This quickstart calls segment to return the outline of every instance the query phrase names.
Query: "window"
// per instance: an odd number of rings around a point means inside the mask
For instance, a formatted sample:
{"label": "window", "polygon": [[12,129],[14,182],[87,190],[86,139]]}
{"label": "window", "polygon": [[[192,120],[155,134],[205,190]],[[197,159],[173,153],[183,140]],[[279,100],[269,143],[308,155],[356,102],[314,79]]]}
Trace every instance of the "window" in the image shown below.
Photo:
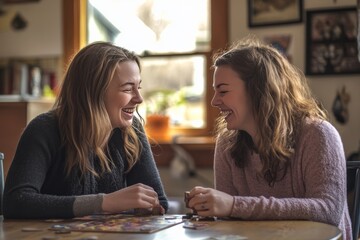
{"label": "window", "polygon": [[165,53],[165,54],[190,52],[202,50],[209,50],[210,36],[209,9],[209,0],[136,0],[87,0],[88,6],[88,26],[87,30],[88,42],[100,40],[110,41],[118,45],[123,46],[136,52],[141,55]]}
{"label": "window", "polygon": [[[170,104],[166,111],[171,117],[171,125],[176,133],[199,134],[203,135],[211,132],[218,111],[210,106],[213,89],[212,88],[211,56],[214,50],[225,47],[228,40],[227,9],[228,5],[227,0],[171,0],[85,0],[79,1],[64,0],[64,37],[65,43],[64,48],[65,60],[82,46],[88,43],[99,40],[109,41],[137,52],[142,58],[143,93],[145,100],[150,99],[159,92],[169,92],[167,100]],[[142,115],[154,111],[152,103],[144,102],[142,111]],[[70,13],[74,13],[72,24]],[[71,35],[76,41],[71,41]]]}

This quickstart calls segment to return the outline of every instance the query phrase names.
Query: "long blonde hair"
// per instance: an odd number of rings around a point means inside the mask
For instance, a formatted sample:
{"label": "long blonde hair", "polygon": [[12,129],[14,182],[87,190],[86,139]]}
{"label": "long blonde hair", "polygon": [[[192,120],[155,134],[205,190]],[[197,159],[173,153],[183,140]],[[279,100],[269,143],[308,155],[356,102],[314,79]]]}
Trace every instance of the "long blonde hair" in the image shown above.
{"label": "long blonde hair", "polygon": [[[229,49],[222,50],[214,54],[214,62],[213,67],[226,65],[231,67],[245,83],[247,94],[251,97],[252,107],[252,111],[255,117],[259,131],[259,141],[256,146],[248,133],[240,130],[227,130],[225,121],[223,117],[218,117],[215,131],[218,137],[221,136],[230,142],[228,148],[231,152],[231,156],[235,159],[237,166],[243,167],[247,164],[246,160],[252,151],[259,153],[263,166],[261,173],[262,176],[271,186],[285,175],[289,160],[294,153],[295,139],[297,135],[297,131],[302,123],[307,118],[327,119],[327,114],[312,95],[306,79],[303,73],[292,65],[277,49],[263,43],[254,36],[250,35],[229,47]],[[284,173],[279,177],[278,172]]]}
{"label": "long blonde hair", "polygon": [[[62,85],[60,93],[54,105],[54,110],[57,117],[62,141],[66,149],[66,172],[69,176],[72,170],[78,168],[83,176],[86,172],[90,172],[96,176],[100,175],[94,169],[89,161],[90,157],[96,155],[100,161],[101,172],[111,171],[112,160],[108,158],[108,152],[107,145],[113,130],[110,120],[105,107],[104,99],[105,93],[114,74],[116,68],[119,63],[127,61],[133,61],[137,63],[140,69],[140,60],[134,53],[122,48],[106,42],[95,42],[81,49],[75,56],[68,68]],[[137,160],[140,154],[141,148],[141,144],[136,133],[137,129],[131,126],[121,130],[124,140],[124,147],[129,165],[128,172]]]}

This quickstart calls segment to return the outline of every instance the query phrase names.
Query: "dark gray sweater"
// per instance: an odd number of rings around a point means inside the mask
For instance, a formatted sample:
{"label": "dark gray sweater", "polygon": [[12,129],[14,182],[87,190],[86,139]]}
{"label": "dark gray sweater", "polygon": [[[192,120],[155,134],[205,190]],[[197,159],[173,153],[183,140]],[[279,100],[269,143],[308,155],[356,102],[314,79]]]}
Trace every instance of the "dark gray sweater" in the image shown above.
{"label": "dark gray sweater", "polygon": [[[158,194],[161,205],[167,210],[168,203],[151,150],[143,129],[138,120],[134,120],[134,124],[141,130],[138,134],[143,146],[140,158],[129,173],[125,173],[128,166],[125,156],[122,137],[120,129],[115,129],[109,142],[110,155],[114,162],[114,166],[111,173],[107,172],[103,174],[98,178],[86,173],[84,180],[80,180],[78,172],[73,172],[68,178],[65,173],[65,149],[61,143],[58,122],[55,116],[51,111],[40,115],[31,121],[24,131],[18,144],[17,149],[6,179],[4,194],[4,218],[70,218],[81,215],[93,214],[101,209],[102,193],[109,193],[137,183],[141,183],[151,186]],[[94,155],[89,158],[95,169],[99,170],[98,158]]]}

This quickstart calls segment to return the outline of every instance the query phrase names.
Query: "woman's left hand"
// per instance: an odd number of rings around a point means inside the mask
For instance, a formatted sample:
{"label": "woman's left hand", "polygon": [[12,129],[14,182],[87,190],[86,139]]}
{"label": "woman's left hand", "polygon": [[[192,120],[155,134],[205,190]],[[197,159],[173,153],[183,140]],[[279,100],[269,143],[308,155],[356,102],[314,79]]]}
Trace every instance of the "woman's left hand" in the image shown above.
{"label": "woman's left hand", "polygon": [[197,211],[198,216],[210,216],[225,217],[229,217],[232,211],[234,201],[234,197],[226,193],[210,188],[205,188],[197,186],[193,188],[190,192],[189,196],[190,200],[189,203],[189,207]]}

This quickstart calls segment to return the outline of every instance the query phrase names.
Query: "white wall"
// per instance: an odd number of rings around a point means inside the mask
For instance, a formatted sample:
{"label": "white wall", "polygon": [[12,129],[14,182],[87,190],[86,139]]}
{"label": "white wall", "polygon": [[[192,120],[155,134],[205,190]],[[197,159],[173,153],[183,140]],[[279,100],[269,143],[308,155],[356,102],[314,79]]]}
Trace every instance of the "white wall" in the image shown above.
{"label": "white wall", "polygon": [[[347,156],[354,151],[358,150],[360,142],[360,75],[355,75],[321,76],[322,77],[313,76],[309,77],[311,89],[316,96],[324,105],[328,111],[331,119],[330,120],[340,133],[344,144],[345,152]],[[305,38],[305,28],[306,10],[315,9],[323,9],[343,7],[356,6],[356,0],[323,0],[319,1],[309,0],[304,0],[304,17],[303,23],[278,26],[264,27],[248,28],[247,0],[230,0],[229,12],[230,32],[230,41],[235,41],[245,36],[251,32],[261,37],[277,34],[291,34],[293,43],[291,48],[293,63],[305,72],[305,51],[306,47]],[[350,117],[349,121],[344,125],[337,123],[331,111],[331,107],[336,93],[342,86],[346,86],[346,88],[351,97],[351,100],[348,106]]]}
{"label": "white wall", "polygon": [[[42,0],[37,2],[16,4],[7,4],[2,7],[6,11],[5,15],[0,16],[0,58],[15,57],[33,57],[54,56],[58,56],[62,54],[62,39],[62,9],[61,0]],[[16,31],[10,27],[10,23],[17,12],[27,21],[27,28]]]}

